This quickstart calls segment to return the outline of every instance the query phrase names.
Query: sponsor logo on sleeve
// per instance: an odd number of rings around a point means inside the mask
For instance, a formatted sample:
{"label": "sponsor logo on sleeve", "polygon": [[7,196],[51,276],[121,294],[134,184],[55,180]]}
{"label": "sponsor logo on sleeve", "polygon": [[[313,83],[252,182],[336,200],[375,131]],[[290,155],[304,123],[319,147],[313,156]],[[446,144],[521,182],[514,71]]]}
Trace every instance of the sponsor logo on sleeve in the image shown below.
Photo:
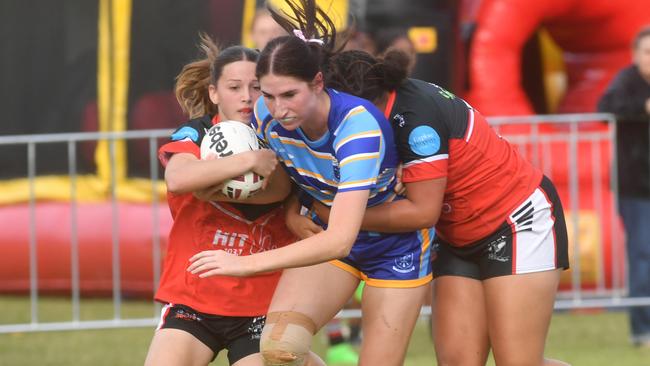
{"label": "sponsor logo on sleeve", "polygon": [[440,135],[430,126],[419,126],[411,131],[408,138],[408,142],[411,149],[415,154],[422,156],[431,156],[440,150]]}
{"label": "sponsor logo on sleeve", "polygon": [[172,134],[171,139],[173,141],[178,141],[182,140],[189,139],[195,142],[197,142],[199,137],[199,134],[197,130],[188,126],[184,126]]}

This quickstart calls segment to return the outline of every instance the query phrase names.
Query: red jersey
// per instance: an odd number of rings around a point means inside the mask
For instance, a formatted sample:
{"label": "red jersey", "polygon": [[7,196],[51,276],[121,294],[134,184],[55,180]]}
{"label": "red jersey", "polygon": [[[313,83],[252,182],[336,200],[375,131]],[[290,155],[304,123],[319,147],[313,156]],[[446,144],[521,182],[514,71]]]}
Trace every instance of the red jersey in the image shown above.
{"label": "red jersey", "polygon": [[455,246],[464,246],[483,238],[495,231],[507,218],[509,213],[526,199],[539,185],[542,179],[542,173],[519,154],[516,148],[496,134],[488,124],[484,117],[465,102],[437,85],[409,78],[391,97],[387,106],[388,117],[394,124],[395,138],[404,167],[402,179],[404,183],[447,177],[447,183],[441,215],[436,226],[436,232],[441,238]]}
{"label": "red jersey", "polygon": [[[170,234],[160,285],[154,298],[161,302],[186,305],[202,313],[229,316],[257,316],[266,314],[269,305],[280,275],[280,271],[249,277],[216,276],[208,278],[201,278],[188,272],[189,260],[192,256],[202,251],[220,249],[236,255],[247,255],[284,246],[296,240],[285,225],[283,211],[279,204],[265,205],[250,205],[207,202],[196,199],[191,193],[175,195],[168,192],[168,202],[174,222]],[[162,146],[159,151],[159,157],[164,167],[173,153],[191,153],[200,159],[200,143],[207,130],[216,122],[207,116],[187,122],[178,128],[171,136],[171,141]]]}

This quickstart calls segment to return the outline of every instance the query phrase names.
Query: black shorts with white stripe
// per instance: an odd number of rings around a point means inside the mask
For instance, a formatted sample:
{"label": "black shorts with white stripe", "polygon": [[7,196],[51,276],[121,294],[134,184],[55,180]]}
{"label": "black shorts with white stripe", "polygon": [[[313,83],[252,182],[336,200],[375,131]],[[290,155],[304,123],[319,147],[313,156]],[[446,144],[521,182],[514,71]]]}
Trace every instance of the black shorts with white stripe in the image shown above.
{"label": "black shorts with white stripe", "polygon": [[456,246],[437,237],[432,252],[434,278],[447,275],[466,277],[481,280],[499,276],[538,272],[560,268],[569,269],[567,229],[561,202],[554,186],[547,177],[543,177],[539,186],[522,204],[515,208],[496,231],[487,237],[465,246]]}

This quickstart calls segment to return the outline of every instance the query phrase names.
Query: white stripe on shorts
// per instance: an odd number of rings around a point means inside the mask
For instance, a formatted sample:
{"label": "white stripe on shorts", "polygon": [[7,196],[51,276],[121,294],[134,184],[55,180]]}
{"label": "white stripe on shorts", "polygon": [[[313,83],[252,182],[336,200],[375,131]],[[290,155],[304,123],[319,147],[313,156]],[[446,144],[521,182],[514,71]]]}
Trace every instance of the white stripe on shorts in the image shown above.
{"label": "white stripe on shorts", "polygon": [[163,325],[165,321],[165,317],[166,317],[169,311],[169,309],[174,305],[170,303],[168,303],[164,305],[161,310],[161,314],[156,330],[160,330]]}
{"label": "white stripe on shorts", "polygon": [[520,206],[513,210],[509,218],[510,224],[514,224],[515,232],[513,236],[513,274],[519,274],[546,271],[556,269],[556,244],[554,228],[555,218],[552,214],[552,206],[542,189],[538,188]]}

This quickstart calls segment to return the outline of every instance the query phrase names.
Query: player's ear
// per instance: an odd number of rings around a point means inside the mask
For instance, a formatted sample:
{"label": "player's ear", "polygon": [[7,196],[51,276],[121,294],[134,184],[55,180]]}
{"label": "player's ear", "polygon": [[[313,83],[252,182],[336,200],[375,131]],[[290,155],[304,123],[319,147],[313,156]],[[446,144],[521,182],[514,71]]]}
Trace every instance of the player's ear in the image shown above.
{"label": "player's ear", "polygon": [[324,78],[322,72],[319,71],[315,76],[311,82],[310,84],[314,91],[321,91],[324,87]]}
{"label": "player's ear", "polygon": [[216,105],[220,104],[219,103],[219,100],[216,86],[212,84],[210,84],[208,88],[209,96],[210,100]]}

